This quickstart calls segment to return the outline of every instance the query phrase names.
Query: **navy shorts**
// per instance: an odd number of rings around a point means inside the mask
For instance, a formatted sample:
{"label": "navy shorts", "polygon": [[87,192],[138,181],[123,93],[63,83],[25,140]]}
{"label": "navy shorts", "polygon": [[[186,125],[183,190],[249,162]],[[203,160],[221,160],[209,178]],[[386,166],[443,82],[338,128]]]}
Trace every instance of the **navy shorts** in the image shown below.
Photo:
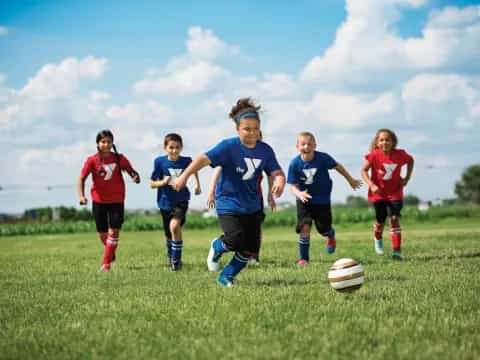
{"label": "navy shorts", "polygon": [[170,229],[170,221],[174,218],[181,220],[181,227],[185,224],[186,219],[186,215],[188,208],[188,202],[184,201],[177,204],[172,208],[167,210],[161,209],[160,211],[162,216],[164,232],[166,238],[170,240],[172,239],[172,235]]}
{"label": "navy shorts", "polygon": [[297,209],[297,221],[296,232],[299,233],[301,232],[301,228],[306,224],[311,226],[314,221],[317,231],[322,235],[326,237],[332,226],[332,221],[331,204],[316,204],[304,203],[297,199],[296,205]]}
{"label": "navy shorts", "polygon": [[92,210],[94,217],[96,225],[97,232],[102,233],[107,233],[109,228],[116,229],[121,229],[124,221],[124,203],[99,203],[92,201]]}
{"label": "navy shorts", "polygon": [[264,214],[262,210],[251,214],[231,214],[219,215],[219,221],[223,231],[224,232],[222,240],[229,250],[232,251],[242,252],[251,255],[258,254],[260,248],[261,234],[261,226],[264,219]]}

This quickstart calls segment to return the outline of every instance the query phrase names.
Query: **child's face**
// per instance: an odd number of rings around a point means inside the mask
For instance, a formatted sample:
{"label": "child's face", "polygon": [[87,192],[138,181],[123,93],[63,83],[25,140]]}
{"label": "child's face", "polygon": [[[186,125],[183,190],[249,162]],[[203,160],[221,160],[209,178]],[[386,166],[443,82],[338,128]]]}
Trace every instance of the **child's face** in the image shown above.
{"label": "child's face", "polygon": [[248,146],[255,146],[256,142],[260,139],[260,125],[259,121],[255,118],[243,118],[237,126],[237,132],[242,143]]}
{"label": "child's face", "polygon": [[393,141],[389,133],[387,132],[380,132],[377,138],[377,147],[385,153],[390,153],[393,147]]}
{"label": "child's face", "polygon": [[109,137],[103,137],[105,138],[101,138],[99,142],[97,144],[98,150],[103,153],[107,153],[111,152],[113,142],[111,138]]}
{"label": "child's face", "polygon": [[296,149],[300,152],[300,154],[308,155],[314,152],[316,148],[316,144],[314,140],[309,136],[300,136],[297,141]]}
{"label": "child's face", "polygon": [[168,141],[165,147],[165,150],[169,159],[172,160],[177,160],[179,157],[182,149],[182,145],[178,142],[170,140],[171,141]]}

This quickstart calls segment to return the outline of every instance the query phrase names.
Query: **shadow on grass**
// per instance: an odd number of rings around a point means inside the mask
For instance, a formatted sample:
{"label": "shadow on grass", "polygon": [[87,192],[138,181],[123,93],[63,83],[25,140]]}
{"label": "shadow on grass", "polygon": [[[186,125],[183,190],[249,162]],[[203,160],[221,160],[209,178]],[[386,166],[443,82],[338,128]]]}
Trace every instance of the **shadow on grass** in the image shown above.
{"label": "shadow on grass", "polygon": [[269,280],[264,280],[246,281],[242,281],[242,285],[243,284],[250,286],[257,286],[278,287],[301,286],[321,283],[321,281],[308,280],[302,279],[271,279]]}

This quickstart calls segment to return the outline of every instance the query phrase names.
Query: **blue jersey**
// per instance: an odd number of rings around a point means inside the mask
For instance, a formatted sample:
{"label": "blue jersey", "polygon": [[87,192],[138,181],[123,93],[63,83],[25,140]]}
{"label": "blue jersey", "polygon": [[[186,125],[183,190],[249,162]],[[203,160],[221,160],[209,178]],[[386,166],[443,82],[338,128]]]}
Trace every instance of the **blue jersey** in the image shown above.
{"label": "blue jersey", "polygon": [[189,157],[185,157],[181,156],[175,161],[168,160],[168,156],[158,156],[154,161],[154,169],[151,176],[151,180],[162,180],[164,176],[170,176],[169,184],[158,188],[157,191],[157,207],[163,210],[171,210],[177,203],[190,200],[190,193],[187,187],[178,192],[173,189],[170,185],[178,178],[193,160]]}
{"label": "blue jersey", "polygon": [[262,210],[261,193],[259,187],[259,179],[264,170],[269,176],[273,171],[281,170],[272,148],[264,142],[258,141],[254,148],[249,148],[240,142],[240,139],[238,137],[223,140],[205,154],[210,159],[212,167],[222,166],[222,171],[217,184],[215,193],[217,213],[220,215],[225,214],[249,214]]}
{"label": "blue jersey", "polygon": [[287,182],[289,184],[295,184],[300,191],[308,190],[308,192],[312,197],[309,201],[309,203],[316,204],[327,204],[331,202],[330,197],[332,189],[332,182],[328,171],[336,166],[337,162],[329,155],[325,153],[315,151],[313,159],[310,161],[302,161],[300,154],[292,160],[289,166]]}

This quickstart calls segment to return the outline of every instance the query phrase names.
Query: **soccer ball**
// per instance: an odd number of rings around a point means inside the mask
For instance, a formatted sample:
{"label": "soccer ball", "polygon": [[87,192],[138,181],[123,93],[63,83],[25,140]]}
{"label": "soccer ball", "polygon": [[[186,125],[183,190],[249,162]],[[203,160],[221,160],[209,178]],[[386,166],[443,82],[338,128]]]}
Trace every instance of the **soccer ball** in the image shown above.
{"label": "soccer ball", "polygon": [[348,258],[343,258],[338,260],[333,264],[328,273],[328,279],[330,284],[335,290],[343,292],[351,292],[359,289],[362,285],[364,281],[364,271],[362,265],[356,261],[352,259]]}

